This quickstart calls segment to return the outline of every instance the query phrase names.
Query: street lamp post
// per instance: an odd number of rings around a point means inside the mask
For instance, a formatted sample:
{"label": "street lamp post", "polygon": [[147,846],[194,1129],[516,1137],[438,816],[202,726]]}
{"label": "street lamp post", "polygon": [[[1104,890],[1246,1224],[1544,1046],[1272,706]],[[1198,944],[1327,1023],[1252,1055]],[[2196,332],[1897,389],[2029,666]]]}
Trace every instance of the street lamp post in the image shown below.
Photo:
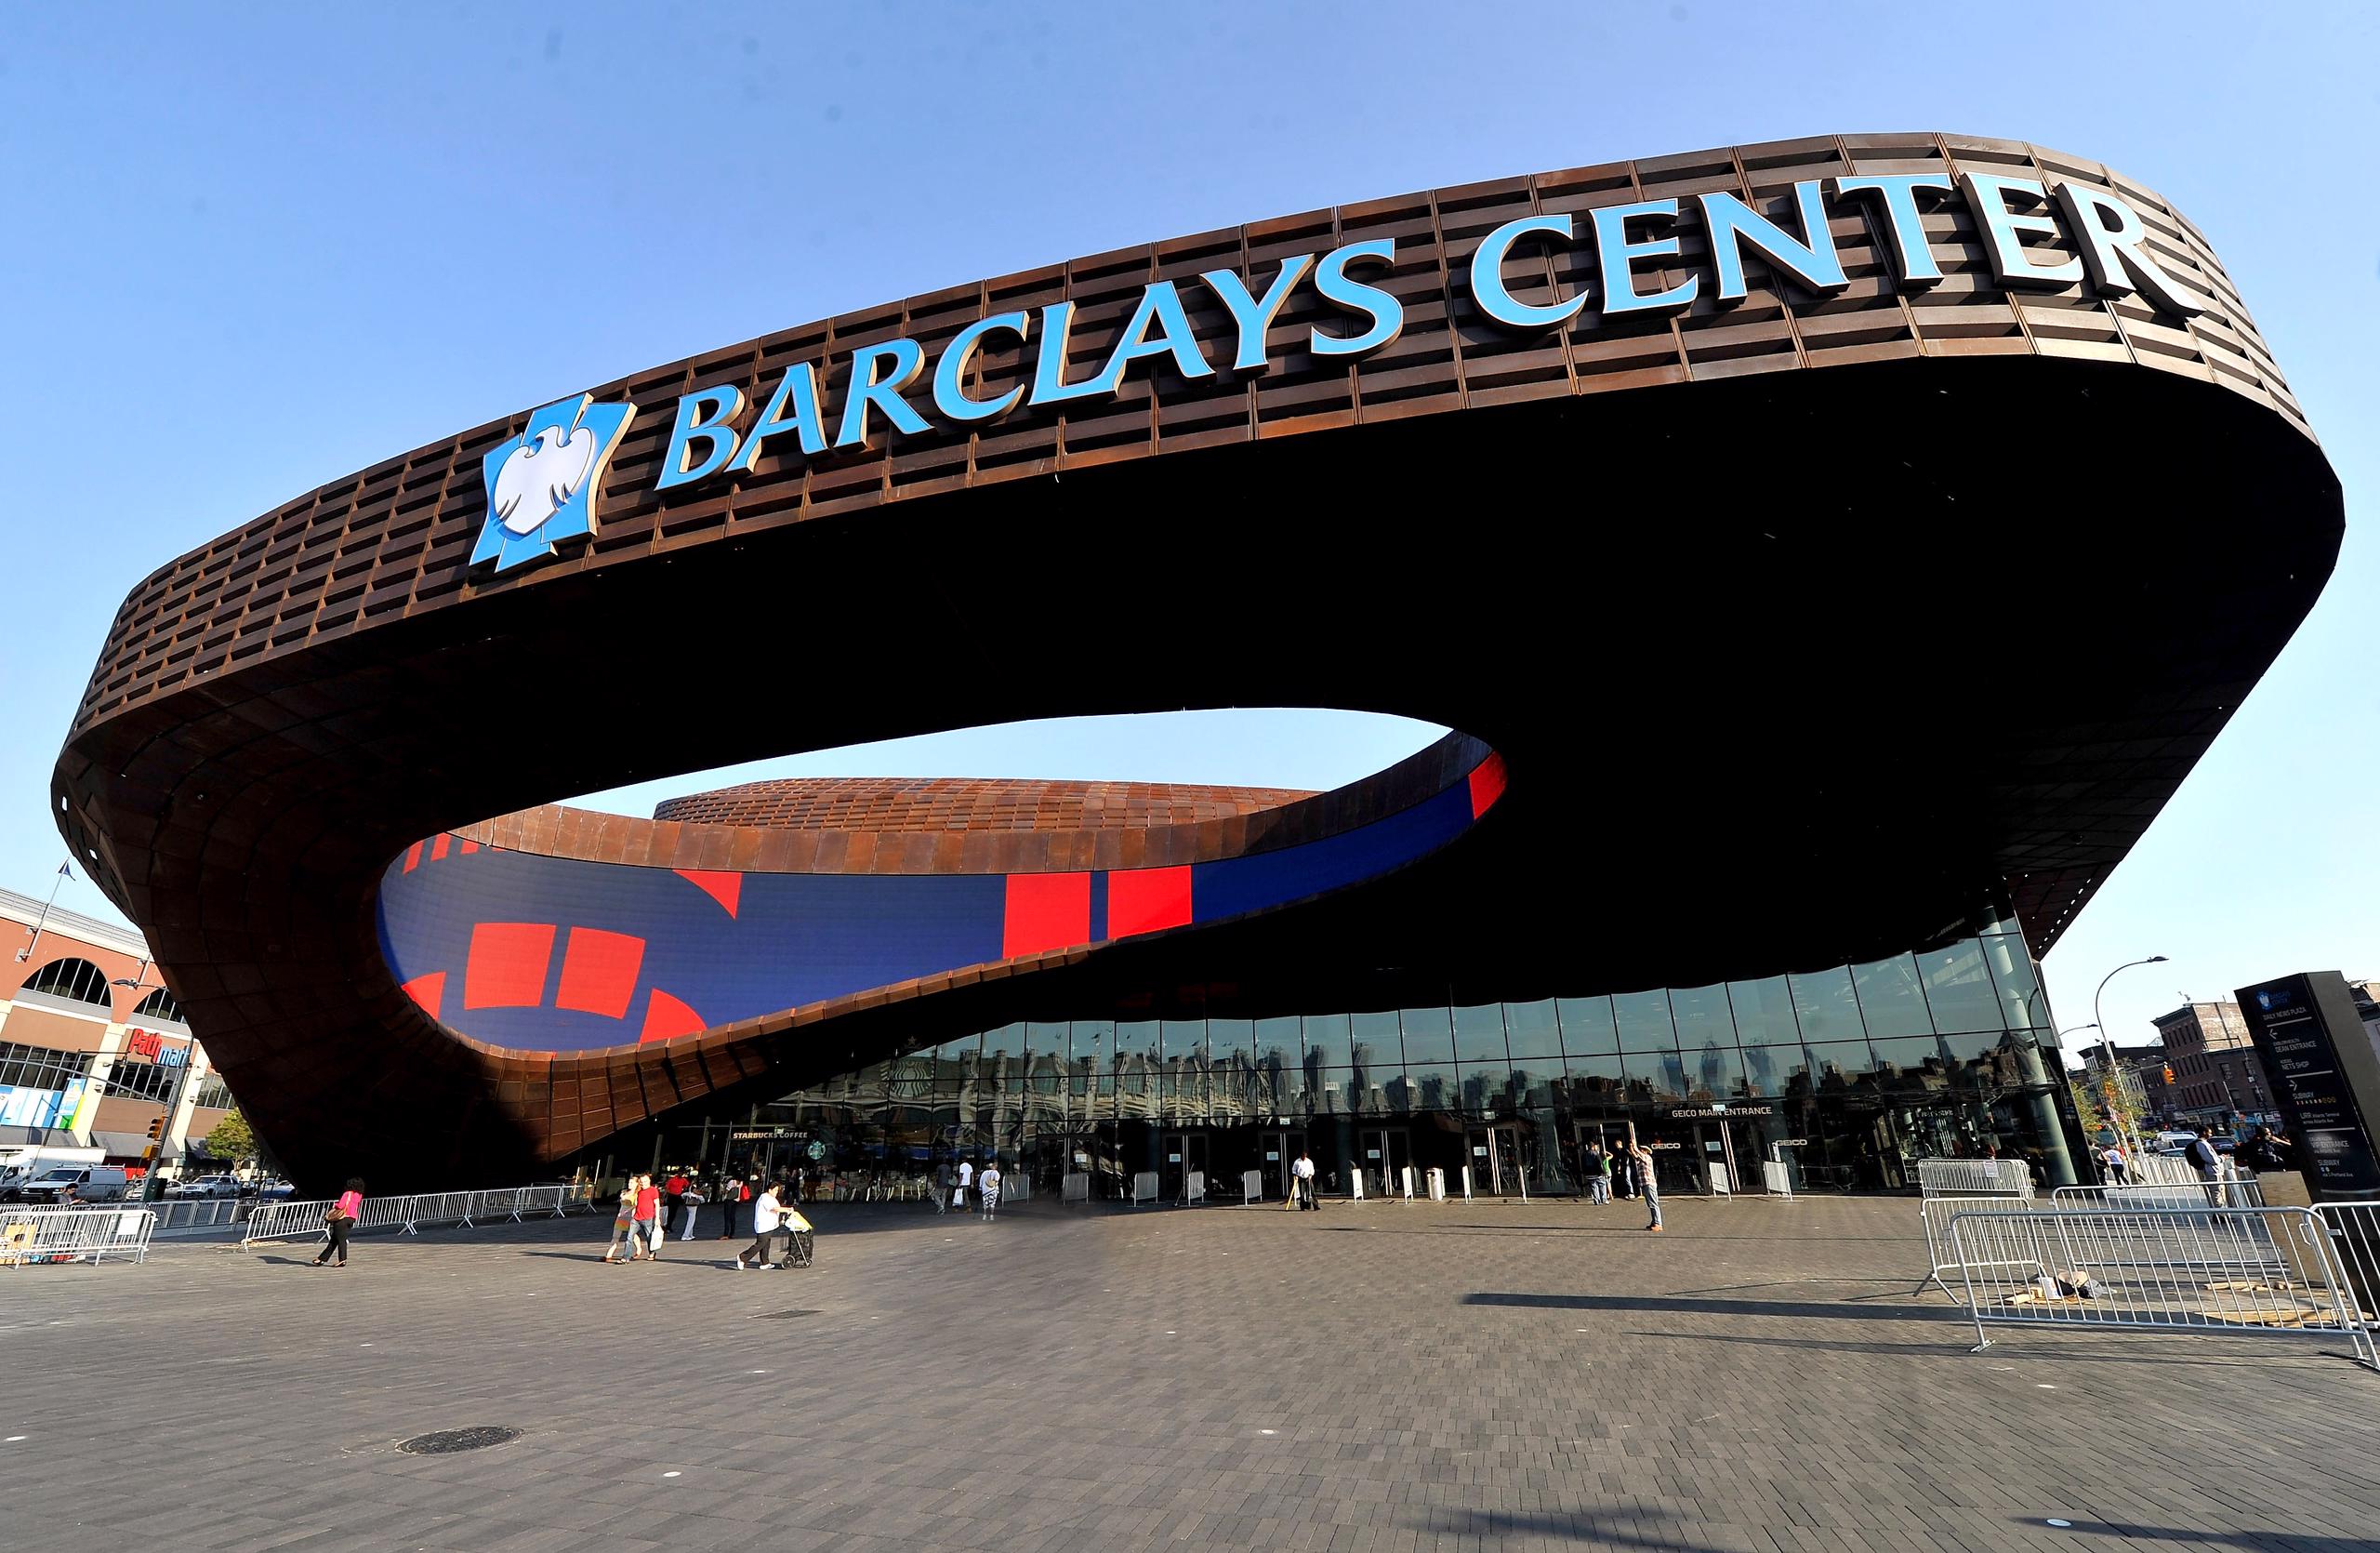
{"label": "street lamp post", "polygon": [[[2103,978],[2094,995],[2094,1023],[2099,1028],[2107,1082],[2117,1084],[2121,1097],[2121,1082],[2117,1076],[2115,1050],[2111,1036],[2105,1027],[2100,1006],[2100,997],[2109,982],[2123,970],[2145,964],[2165,962],[2169,957],[2156,955],[2118,965]],[[2136,1134],[2127,1123],[2119,1108],[2110,1106],[2111,1119],[2118,1136],[2126,1142],[2130,1153],[2135,1158],[2139,1157],[2140,1146]]]}
{"label": "street lamp post", "polygon": [[[157,1150],[142,1184],[142,1201],[155,1201],[161,1199],[163,1187],[162,1171],[176,1118],[192,1068],[196,1064],[197,1045],[194,1037],[185,1039],[182,1062],[177,1069],[167,1095],[163,1123],[160,1129]],[[133,978],[112,978],[112,985],[137,991],[164,985],[146,983],[145,974],[150,962],[144,960],[140,972]],[[183,1157],[187,1161],[188,1144],[185,1138]]]}

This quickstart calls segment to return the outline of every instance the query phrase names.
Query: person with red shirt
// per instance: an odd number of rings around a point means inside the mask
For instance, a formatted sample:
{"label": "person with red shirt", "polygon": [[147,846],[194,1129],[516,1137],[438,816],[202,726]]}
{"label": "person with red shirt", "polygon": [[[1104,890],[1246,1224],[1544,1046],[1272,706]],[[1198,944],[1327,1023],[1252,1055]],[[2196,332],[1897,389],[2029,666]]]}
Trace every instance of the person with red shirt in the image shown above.
{"label": "person with red shirt", "polygon": [[673,1169],[661,1185],[667,1212],[662,1233],[664,1239],[683,1229],[686,1193],[690,1184],[682,1171]]}
{"label": "person with red shirt", "polygon": [[636,1194],[634,1203],[635,1232],[646,1249],[631,1254],[630,1260],[657,1260],[660,1228],[662,1193],[649,1175],[640,1175],[636,1179]]}
{"label": "person with red shirt", "polygon": [[318,1267],[330,1264],[335,1252],[337,1268],[346,1267],[349,1237],[360,1218],[364,1183],[359,1178],[349,1178],[345,1190],[335,1201],[326,1218],[327,1238],[322,1251],[312,1265]]}

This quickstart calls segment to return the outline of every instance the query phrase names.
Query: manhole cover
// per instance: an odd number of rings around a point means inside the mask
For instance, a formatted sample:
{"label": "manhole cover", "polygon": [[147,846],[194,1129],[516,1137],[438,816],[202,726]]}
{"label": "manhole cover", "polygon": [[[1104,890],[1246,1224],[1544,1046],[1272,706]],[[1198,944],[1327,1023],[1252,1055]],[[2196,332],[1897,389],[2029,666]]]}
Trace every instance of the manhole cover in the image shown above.
{"label": "manhole cover", "polygon": [[790,1309],[774,1312],[759,1313],[752,1319],[784,1320],[807,1317],[819,1314],[818,1309]]}
{"label": "manhole cover", "polygon": [[453,1453],[476,1450],[505,1443],[519,1438],[522,1431],[513,1427],[484,1426],[427,1433],[400,1441],[397,1448],[403,1453],[425,1454]]}

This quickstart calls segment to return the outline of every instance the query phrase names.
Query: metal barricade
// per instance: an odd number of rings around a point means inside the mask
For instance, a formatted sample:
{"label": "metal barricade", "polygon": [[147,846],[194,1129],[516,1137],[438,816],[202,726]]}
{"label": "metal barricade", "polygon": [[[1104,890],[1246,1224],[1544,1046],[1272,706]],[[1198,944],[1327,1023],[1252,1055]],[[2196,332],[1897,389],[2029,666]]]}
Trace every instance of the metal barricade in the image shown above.
{"label": "metal barricade", "polygon": [[112,1255],[142,1262],[157,1218],[150,1208],[103,1205],[70,1208],[19,1206],[0,1207],[0,1265],[14,1266],[81,1262],[96,1264]]}
{"label": "metal barricade", "polygon": [[1920,1190],[1924,1197],[2015,1196],[2029,1200],[2035,1196],[2035,1186],[2029,1162],[2019,1160],[1949,1159],[1923,1159],[1915,1161]]}
{"label": "metal barricade", "polygon": [[1960,1271],[1951,1248],[1950,1227],[1956,1215],[1966,1212],[2026,1215],[2035,1211],[2031,1201],[2003,1195],[1982,1195],[1960,1197],[1930,1197],[1921,1201],[1920,1211],[1929,1261],[1929,1271],[1911,1294],[1923,1293],[1929,1282],[1942,1289],[1955,1303],[1961,1296],[1945,1276]]}
{"label": "metal barricade", "polygon": [[1157,1172],[1143,1172],[1134,1174],[1131,1179],[1131,1201],[1136,1204],[1144,1201],[1154,1202],[1158,1200],[1159,1185],[1159,1176]]}
{"label": "metal barricade", "polygon": [[1088,1173],[1074,1172],[1063,1175],[1061,1184],[1061,1202],[1089,1202],[1091,1178]]}
{"label": "metal barricade", "polygon": [[257,1204],[254,1199],[226,1198],[170,1199],[141,1204],[157,1215],[153,1234],[197,1233],[243,1222]]}
{"label": "metal barricade", "polygon": [[1983,1328],[1989,1323],[2178,1331],[2229,1334],[2288,1334],[2346,1336],[2361,1362],[2380,1368],[2371,1320],[2321,1222],[2309,1208],[2176,1209],[1957,1212],[1949,1219],[1949,1257],[1961,1274],[1980,1351],[1991,1342]]}
{"label": "metal barricade", "polygon": [[2070,1186],[2052,1188],[2051,1205],[2054,1209],[2107,1211],[2143,1209],[2192,1209],[2267,1206],[2261,1186],[2254,1175],[2228,1177],[2209,1183],[2193,1175],[2188,1182],[2130,1183],[2119,1186]]}
{"label": "metal barricade", "polygon": [[1252,1204],[1262,1202],[1263,1199],[1263,1172],[1259,1170],[1249,1170],[1241,1173],[1241,1195],[1243,1203]]}
{"label": "metal barricade", "polygon": [[[422,1228],[474,1228],[482,1221],[522,1222],[527,1216],[560,1217],[589,1204],[591,1188],[578,1183],[366,1199],[352,1235],[392,1229],[403,1234],[417,1233]],[[258,1203],[244,1230],[242,1243],[307,1238],[325,1233],[331,1200]]]}
{"label": "metal barricade", "polygon": [[2126,1159],[2127,1185],[2188,1185],[2200,1183],[2202,1179],[2198,1168],[2185,1157],[2153,1154],[2145,1154]]}

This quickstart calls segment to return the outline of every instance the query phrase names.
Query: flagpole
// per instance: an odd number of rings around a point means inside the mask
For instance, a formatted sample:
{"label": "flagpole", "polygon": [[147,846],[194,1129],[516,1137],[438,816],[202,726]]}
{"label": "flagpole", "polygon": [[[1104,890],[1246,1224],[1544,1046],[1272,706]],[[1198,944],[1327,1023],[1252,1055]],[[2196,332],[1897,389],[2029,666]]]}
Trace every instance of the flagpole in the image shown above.
{"label": "flagpole", "polygon": [[32,931],[32,940],[30,944],[17,951],[15,958],[20,964],[29,960],[38,945],[48,911],[53,904],[59,889],[66,880],[72,878],[70,864],[61,862],[50,896],[46,902]]}

